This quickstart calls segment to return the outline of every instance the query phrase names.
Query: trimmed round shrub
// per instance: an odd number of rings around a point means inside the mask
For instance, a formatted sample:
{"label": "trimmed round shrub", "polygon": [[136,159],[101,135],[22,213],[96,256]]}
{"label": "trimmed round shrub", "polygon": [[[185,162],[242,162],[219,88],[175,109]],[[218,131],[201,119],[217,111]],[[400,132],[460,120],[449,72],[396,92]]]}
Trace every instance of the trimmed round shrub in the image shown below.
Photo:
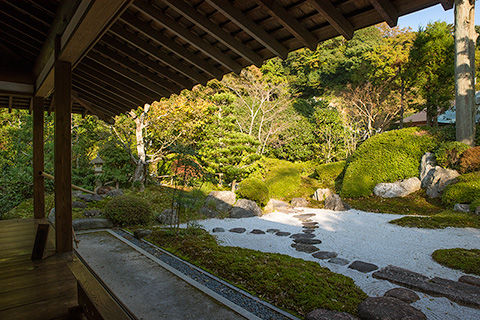
{"label": "trimmed round shrub", "polygon": [[460,158],[459,165],[459,171],[462,173],[467,173],[476,171],[480,171],[480,146],[470,148],[463,152]]}
{"label": "trimmed round shrub", "polygon": [[376,184],[384,182],[392,182],[413,177],[418,176],[419,172],[419,165],[421,158],[425,152],[433,150],[437,143],[436,138],[429,133],[429,131],[420,128],[412,127],[399,130],[390,131],[376,135],[362,143],[354,153],[347,161],[345,173],[343,180],[341,192],[341,196],[347,198],[352,198],[367,197],[371,195]]}
{"label": "trimmed round shrub", "polygon": [[464,152],[471,147],[467,144],[456,141],[451,141],[447,142],[441,143],[438,149],[435,153],[436,159],[438,164],[444,168],[453,169],[458,169],[460,158],[463,152]]}
{"label": "trimmed round shrub", "polygon": [[125,195],[123,196],[113,198],[106,206],[104,211],[107,218],[109,218],[114,224],[122,226],[129,225],[146,225],[153,221],[154,215],[147,201],[141,198],[131,195]]}
{"label": "trimmed round shrub", "polygon": [[243,198],[254,201],[260,206],[264,206],[268,203],[269,199],[269,193],[267,185],[261,180],[257,178],[248,178],[241,181],[239,185],[239,189],[237,191],[238,195]]}
{"label": "trimmed round shrub", "polygon": [[472,249],[455,248],[451,249],[438,249],[432,253],[432,257],[435,261],[444,266],[454,269],[458,269],[471,274],[480,275],[480,249]]}
{"label": "trimmed round shrub", "polygon": [[317,180],[318,180],[323,188],[327,188],[334,189],[335,187],[335,182],[341,174],[345,167],[346,161],[341,161],[325,164],[319,165],[315,170]]}
{"label": "trimmed round shrub", "polygon": [[442,196],[442,201],[446,204],[452,206],[457,203],[470,204],[474,201],[480,197],[480,172],[475,172],[463,175],[458,178],[458,182],[447,186]]}

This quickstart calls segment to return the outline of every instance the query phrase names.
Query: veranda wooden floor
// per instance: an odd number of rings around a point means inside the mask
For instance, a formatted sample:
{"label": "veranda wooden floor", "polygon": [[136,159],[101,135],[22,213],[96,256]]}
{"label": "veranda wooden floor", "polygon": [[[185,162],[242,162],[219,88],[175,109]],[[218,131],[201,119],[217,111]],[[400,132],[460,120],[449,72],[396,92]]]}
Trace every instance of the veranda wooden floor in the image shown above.
{"label": "veranda wooden floor", "polygon": [[[68,319],[68,309],[79,305],[77,299],[76,280],[67,265],[68,260],[71,260],[71,255],[53,255],[40,261],[31,262],[31,255],[35,237],[36,229],[38,222],[32,218],[22,220],[8,220],[0,221],[0,320],[27,319]],[[49,243],[47,249],[47,254],[54,254],[53,238],[54,229],[50,227]]]}

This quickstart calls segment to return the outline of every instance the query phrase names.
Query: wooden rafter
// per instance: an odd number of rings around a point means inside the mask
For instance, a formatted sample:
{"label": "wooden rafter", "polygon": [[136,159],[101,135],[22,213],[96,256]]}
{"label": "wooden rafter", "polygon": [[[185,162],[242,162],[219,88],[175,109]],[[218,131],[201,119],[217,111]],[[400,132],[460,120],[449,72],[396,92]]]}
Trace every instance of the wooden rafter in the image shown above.
{"label": "wooden rafter", "polygon": [[390,0],[370,0],[370,2],[375,8],[390,27],[394,27],[397,25],[398,19],[398,12],[393,5]]}
{"label": "wooden rafter", "polygon": [[335,29],[347,39],[351,39],[353,37],[354,29],[352,25],[335,7],[330,1],[318,0],[308,0],[311,5],[320,13],[324,16],[324,17]]}
{"label": "wooden rafter", "polygon": [[454,4],[454,0],[440,0],[440,2],[442,5],[444,9],[444,10],[448,10],[453,8]]}
{"label": "wooden rafter", "polygon": [[133,5],[134,8],[140,11],[154,21],[187,42],[192,46],[209,56],[210,58],[219,63],[229,70],[238,73],[240,72],[242,67],[236,62],[223,53],[218,49],[199,37],[199,36],[193,33],[188,29],[180,24],[157,8],[142,1],[136,1]]}
{"label": "wooden rafter", "polygon": [[250,19],[241,11],[235,7],[229,2],[225,0],[206,0],[206,2],[210,4],[214,8],[236,24],[253,38],[263,45],[269,50],[276,55],[283,59],[287,57],[288,51],[283,45],[256,24]]}
{"label": "wooden rafter", "polygon": [[312,50],[315,50],[318,42],[316,38],[285,9],[276,1],[272,0],[255,0],[261,7],[261,8],[267,12],[273,17],[279,21],[288,31],[298,39],[307,47]]}
{"label": "wooden rafter", "polygon": [[182,0],[162,0],[166,3],[173,9],[203,30],[222,43],[230,49],[238,54],[251,63],[260,67],[264,60],[256,53],[241,42],[234,38],[231,34],[227,32],[200,13],[194,8]]}
{"label": "wooden rafter", "polygon": [[86,101],[80,98],[77,93],[72,93],[72,100],[77,103],[81,105],[86,110],[95,115],[101,119],[106,122],[108,122],[112,119],[103,112],[97,109],[97,107]]}

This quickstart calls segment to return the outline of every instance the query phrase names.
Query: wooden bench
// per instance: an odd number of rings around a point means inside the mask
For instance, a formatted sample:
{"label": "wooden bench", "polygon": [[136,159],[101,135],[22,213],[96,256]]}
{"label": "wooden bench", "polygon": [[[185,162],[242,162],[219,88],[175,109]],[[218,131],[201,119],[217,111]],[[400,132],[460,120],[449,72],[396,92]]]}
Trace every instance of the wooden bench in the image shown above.
{"label": "wooden bench", "polygon": [[100,320],[101,319],[128,320],[137,319],[134,315],[114,294],[88,266],[78,257],[73,261],[68,263],[69,268],[77,280],[78,301],[79,305],[83,310],[84,315],[88,319]]}

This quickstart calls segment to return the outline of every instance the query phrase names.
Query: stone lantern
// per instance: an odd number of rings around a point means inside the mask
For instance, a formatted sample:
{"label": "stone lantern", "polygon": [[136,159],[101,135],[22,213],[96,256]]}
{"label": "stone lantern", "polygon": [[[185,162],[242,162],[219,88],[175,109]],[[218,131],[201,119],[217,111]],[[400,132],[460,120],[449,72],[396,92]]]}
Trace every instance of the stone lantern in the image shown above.
{"label": "stone lantern", "polygon": [[98,176],[103,172],[103,163],[105,162],[97,153],[97,157],[90,162],[94,165],[94,173],[96,177],[96,179],[95,183],[96,187],[100,187],[102,184]]}

